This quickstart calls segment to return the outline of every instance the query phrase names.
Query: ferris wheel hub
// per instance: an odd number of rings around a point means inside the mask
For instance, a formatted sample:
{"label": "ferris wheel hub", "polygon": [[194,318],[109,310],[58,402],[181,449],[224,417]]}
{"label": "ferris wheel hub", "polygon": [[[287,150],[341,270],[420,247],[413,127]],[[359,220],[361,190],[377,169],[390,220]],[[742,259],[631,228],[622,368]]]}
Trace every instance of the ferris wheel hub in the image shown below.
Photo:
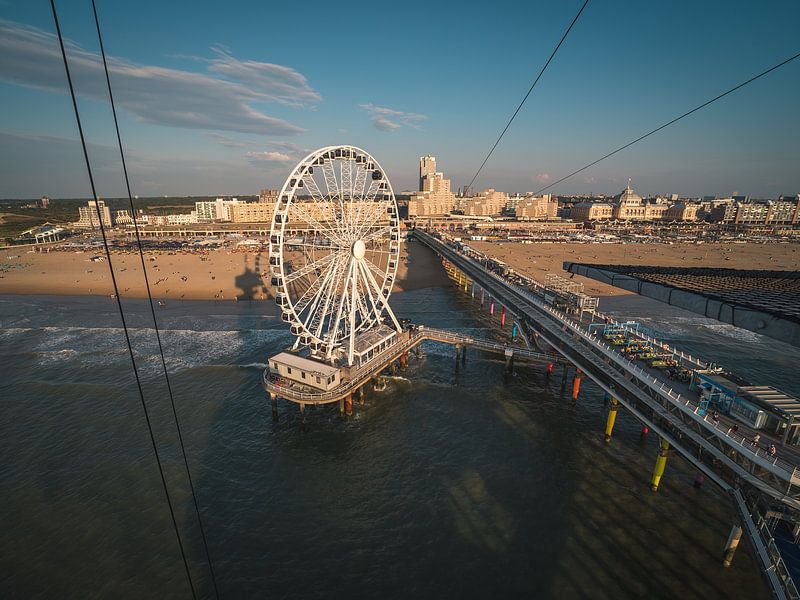
{"label": "ferris wheel hub", "polygon": [[352,255],[355,259],[360,260],[364,258],[366,251],[366,247],[365,242],[359,239],[355,241],[352,245],[351,250]]}

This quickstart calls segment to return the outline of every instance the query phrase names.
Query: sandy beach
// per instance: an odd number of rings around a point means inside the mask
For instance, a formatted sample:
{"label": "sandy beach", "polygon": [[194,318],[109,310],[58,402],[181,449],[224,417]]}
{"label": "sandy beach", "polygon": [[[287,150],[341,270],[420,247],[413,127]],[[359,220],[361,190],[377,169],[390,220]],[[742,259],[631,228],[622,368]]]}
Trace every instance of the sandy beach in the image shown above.
{"label": "sandy beach", "polygon": [[[470,246],[499,259],[518,271],[542,282],[547,273],[565,274],[562,267],[564,261],[598,264],[640,265],[686,267],[710,267],[748,269],[793,270],[800,268],[800,243],[744,244],[570,244],[536,243],[530,244],[483,242],[469,242]],[[585,283],[585,293],[604,296],[631,294],[626,291],[576,275],[574,281]]]}
{"label": "sandy beach", "polygon": [[[269,284],[268,253],[220,249],[201,254],[176,251],[145,251],[146,268],[154,299],[162,301],[183,299],[200,300],[265,300],[273,297]],[[9,294],[98,295],[110,295],[114,291],[107,260],[92,261],[92,257],[105,256],[102,250],[90,252],[58,251],[32,253],[21,247],[0,251],[0,293]],[[394,291],[399,292],[428,287],[448,285],[449,281],[434,254],[418,242],[404,243]],[[111,255],[121,297],[147,298],[139,253],[117,252]]]}

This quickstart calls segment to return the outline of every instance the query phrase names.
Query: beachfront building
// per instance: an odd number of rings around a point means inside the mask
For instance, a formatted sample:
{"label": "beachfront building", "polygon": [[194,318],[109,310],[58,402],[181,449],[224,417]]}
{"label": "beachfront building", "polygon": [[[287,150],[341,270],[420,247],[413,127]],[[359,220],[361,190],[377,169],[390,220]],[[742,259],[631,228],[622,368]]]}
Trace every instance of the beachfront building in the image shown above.
{"label": "beachfront building", "polygon": [[451,183],[449,179],[445,179],[442,172],[436,172],[436,159],[432,156],[422,156],[420,160],[420,189],[409,198],[408,205],[408,214],[411,219],[417,216],[445,215],[450,213],[454,208],[456,201],[455,195],[451,190]]}
{"label": "beachfront building", "polygon": [[[114,211],[114,223],[118,226],[134,226],[134,220],[129,210],[125,209]],[[136,211],[136,224],[141,225],[149,225],[149,215],[147,215],[142,211]]]}
{"label": "beachfront building", "polygon": [[572,206],[570,213],[570,218],[574,221],[585,222],[599,220],[607,220],[613,218],[614,207],[612,204],[604,202],[582,202]]}
{"label": "beachfront building", "polygon": [[192,211],[188,213],[171,214],[167,215],[167,225],[187,225],[194,224],[198,223],[198,217],[196,211]]}
{"label": "beachfront building", "polygon": [[732,200],[728,203],[718,205],[711,209],[709,213],[710,221],[718,223],[754,225],[795,225],[800,224],[800,195],[792,197],[788,196],[782,196],[776,200],[762,201],[748,201]]}
{"label": "beachfront building", "polygon": [[241,203],[231,206],[230,211],[231,221],[235,223],[267,223],[271,222],[273,215],[275,206],[274,202],[261,202]]}
{"label": "beachfront building", "polygon": [[507,193],[497,191],[492,188],[488,188],[474,196],[470,197],[458,198],[455,204],[455,209],[461,211],[464,215],[473,216],[491,216],[501,214],[509,202],[509,198]]}
{"label": "beachfront building", "polygon": [[261,189],[259,193],[259,202],[264,203],[268,203],[275,204],[277,201],[279,193],[279,189]]}
{"label": "beachfront building", "polygon": [[557,218],[558,204],[558,200],[554,198],[549,194],[537,196],[527,196],[517,199],[513,208],[516,218],[520,220],[547,220]]}
{"label": "beachfront building", "polygon": [[218,198],[213,201],[203,201],[195,203],[198,222],[231,221],[231,207],[237,205],[239,202],[237,198],[228,199]]}
{"label": "beachfront building", "polygon": [[[89,228],[95,228],[99,226],[102,221],[103,226],[110,227],[114,224],[109,207],[106,206],[104,201],[100,200],[97,201],[89,200],[86,207],[79,207],[79,219],[75,224],[76,227]],[[98,219],[98,208],[100,213],[100,222]]]}
{"label": "beachfront building", "polygon": [[667,221],[694,221],[698,219],[698,214],[700,209],[700,205],[696,203],[682,202],[677,202],[668,207],[663,217],[663,219]]}

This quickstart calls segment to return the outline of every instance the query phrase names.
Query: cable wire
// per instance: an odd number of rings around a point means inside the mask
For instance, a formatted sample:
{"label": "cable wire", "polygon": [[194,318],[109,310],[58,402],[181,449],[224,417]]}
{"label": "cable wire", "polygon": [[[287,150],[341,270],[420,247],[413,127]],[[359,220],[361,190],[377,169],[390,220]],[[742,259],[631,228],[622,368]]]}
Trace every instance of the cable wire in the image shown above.
{"label": "cable wire", "polygon": [[535,192],[533,195],[537,195],[612,156],[667,127],[722,98],[772,72],[794,60],[800,57],[800,52],[792,56],[718,95],[711,99],[652,130],[599,158],[546,186]]}
{"label": "cable wire", "polygon": [[133,220],[137,244],[149,301],[154,328],[171,407],[175,423],[183,460],[204,549],[213,585],[216,599],[220,598],[218,586],[212,560],[210,554],[204,527],[191,474],[181,428],[166,363],[145,262],[139,227],[136,219],[137,215],[133,200],[115,105],[101,30],[95,0],[91,0],[93,12],[102,58],[121,160],[129,203]]}
{"label": "cable wire", "polygon": [[564,33],[526,94],[519,104],[503,130],[471,180],[467,188],[471,188],[476,179],[500,142],[531,93],[568,35],[590,0],[585,0],[583,4]]}
{"label": "cable wire", "polygon": [[64,66],[86,166],[96,210],[106,256],[109,268],[117,305],[121,320],[144,415],[170,514],[193,599],[197,597],[188,562],[168,488],[151,421],[147,407],[125,318],[107,239],[99,204],[94,180],[79,112],[59,21],[54,0],[50,2]]}

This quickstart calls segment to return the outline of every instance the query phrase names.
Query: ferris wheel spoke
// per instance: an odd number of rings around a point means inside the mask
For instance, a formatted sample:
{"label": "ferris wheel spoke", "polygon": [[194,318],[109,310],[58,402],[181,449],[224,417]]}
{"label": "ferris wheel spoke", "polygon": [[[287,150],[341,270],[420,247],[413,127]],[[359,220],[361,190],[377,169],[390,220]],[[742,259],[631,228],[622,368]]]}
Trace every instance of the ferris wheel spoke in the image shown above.
{"label": "ferris wheel spoke", "polygon": [[313,281],[300,297],[295,304],[295,313],[299,316],[305,309],[313,299],[313,294],[317,293],[323,281],[327,275],[336,265],[336,261],[335,261],[328,264],[318,278]]}
{"label": "ferris wheel spoke", "polygon": [[373,294],[373,288],[378,298],[380,298],[381,290],[378,289],[375,281],[366,265],[362,261],[359,265],[362,273],[362,277],[364,281],[364,286],[366,290],[372,306],[372,311],[375,317],[376,321],[380,321],[381,313],[381,309],[380,305]]}
{"label": "ferris wheel spoke", "polygon": [[[365,258],[364,261],[368,270],[375,274],[379,278],[383,281],[386,275],[385,271],[381,269],[371,261]],[[373,278],[372,282],[376,284],[376,288],[379,288],[376,281]]]}
{"label": "ferris wheel spoke", "polygon": [[291,283],[296,280],[320,268],[330,262],[336,255],[336,253],[332,253],[312,263],[308,264],[304,267],[293,272],[284,278],[287,284]]}
{"label": "ferris wheel spoke", "polygon": [[290,205],[290,210],[293,209],[310,224],[314,225],[317,229],[317,231],[326,237],[337,245],[341,245],[342,241],[340,234],[331,227],[333,226],[325,225],[318,220],[303,205],[304,203],[297,202]]}
{"label": "ferris wheel spoke", "polygon": [[339,300],[339,305],[336,314],[335,320],[329,326],[331,348],[339,341],[340,324],[342,321],[343,311],[347,303],[347,299],[350,292],[346,283],[353,268],[353,261],[350,260],[348,274],[345,280],[344,288],[341,296]]}
{"label": "ferris wheel spoke", "polygon": [[365,200],[372,202],[375,198],[380,188],[381,180],[371,180],[370,185],[366,194],[365,195]]}
{"label": "ferris wheel spoke", "polygon": [[305,325],[317,338],[321,338],[321,333],[327,317],[335,304],[336,293],[340,286],[340,273],[343,269],[344,261],[341,256],[335,268],[331,272],[328,282],[323,284],[321,289],[320,298],[324,298],[324,302],[320,302],[321,310],[314,311],[314,317]]}
{"label": "ferris wheel spoke", "polygon": [[322,169],[326,183],[327,193],[326,194],[328,201],[339,201],[340,208],[342,205],[341,190],[337,181],[334,165],[332,160],[328,160],[326,159],[322,165]]}
{"label": "ferris wheel spoke", "polygon": [[359,233],[362,233],[374,227],[383,227],[387,226],[382,222],[382,219],[389,220],[389,217],[386,211],[389,207],[389,203],[382,202],[377,204],[373,203],[372,206],[374,207],[371,221],[364,222]]}
{"label": "ferris wheel spoke", "polygon": [[353,187],[354,195],[357,194],[358,199],[363,199],[364,195],[364,190],[367,178],[367,170],[364,168],[357,168]]}
{"label": "ferris wheel spoke", "polygon": [[336,269],[334,266],[334,269],[327,272],[324,278],[319,278],[322,282],[310,303],[309,308],[304,321],[301,321],[304,328],[309,332],[313,328],[318,317],[317,309],[321,306],[327,296],[327,290],[331,279],[335,278]]}
{"label": "ferris wheel spoke", "polygon": [[372,232],[361,238],[365,244],[369,242],[375,241],[381,238],[385,234],[390,233],[392,228],[389,226],[385,226]]}
{"label": "ferris wheel spoke", "polygon": [[336,223],[337,220],[330,200],[325,198],[324,194],[320,190],[318,184],[311,174],[306,173],[304,180],[306,189],[309,191],[316,206],[319,206],[325,213],[329,223]]}

